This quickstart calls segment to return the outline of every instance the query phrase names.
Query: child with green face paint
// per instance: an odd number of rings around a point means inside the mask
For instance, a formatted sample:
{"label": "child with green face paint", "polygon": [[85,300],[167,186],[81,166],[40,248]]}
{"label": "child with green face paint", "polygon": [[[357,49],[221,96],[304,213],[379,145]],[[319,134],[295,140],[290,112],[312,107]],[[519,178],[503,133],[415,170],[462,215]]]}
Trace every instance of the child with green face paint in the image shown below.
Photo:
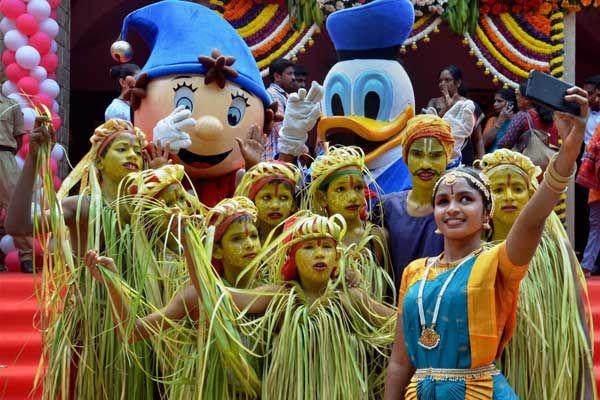
{"label": "child with green face paint", "polygon": [[348,230],[342,241],[355,256],[354,268],[364,275],[365,281],[369,287],[369,291],[377,301],[382,300],[393,286],[393,281],[389,275],[389,260],[386,234],[383,229],[367,220],[369,201],[377,197],[368,187],[365,181],[370,175],[365,163],[365,157],[363,151],[357,147],[331,147],[326,154],[316,159],[311,166],[311,181],[303,201],[303,207],[321,215],[328,216],[340,215],[345,220]]}
{"label": "child with green face paint", "polygon": [[[580,398],[594,398],[595,389],[591,356],[589,329],[584,305],[588,304],[585,282],[579,263],[574,255],[565,231],[557,216],[553,212],[546,222],[540,245],[530,263],[527,275],[520,284],[519,297],[515,334],[503,352],[500,366],[520,398],[551,398],[572,400]],[[486,155],[478,163],[490,180],[491,190],[496,206],[488,236],[495,242],[505,240],[514,223],[538,188],[538,177],[543,171],[522,154],[506,149],[500,149]],[[580,365],[568,377],[561,373],[561,365]],[[561,343],[560,348],[550,347],[547,343]],[[539,332],[545,332],[541,338]]]}
{"label": "child with green face paint", "polygon": [[431,115],[419,115],[410,119],[401,139],[403,158],[411,174],[412,189],[387,195],[383,199],[384,226],[390,233],[390,245],[395,282],[398,288],[404,268],[413,260],[420,257],[437,255],[442,250],[443,242],[441,235],[435,234],[436,226],[433,218],[432,197],[433,189],[440,176],[444,173],[451,158],[454,141],[449,124],[439,117]]}
{"label": "child with green face paint", "polygon": [[251,168],[245,173],[236,190],[236,196],[244,196],[253,201],[257,208],[257,223],[262,243],[266,240],[268,235],[286,219],[297,210],[297,191],[302,181],[301,171],[294,164],[274,161],[260,163]]}

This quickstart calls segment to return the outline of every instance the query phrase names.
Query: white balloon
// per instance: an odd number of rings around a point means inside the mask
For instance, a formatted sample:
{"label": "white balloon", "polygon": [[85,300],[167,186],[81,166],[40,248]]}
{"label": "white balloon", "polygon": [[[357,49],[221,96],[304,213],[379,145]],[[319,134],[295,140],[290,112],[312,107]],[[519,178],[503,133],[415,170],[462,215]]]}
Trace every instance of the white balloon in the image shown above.
{"label": "white balloon", "polygon": [[12,236],[7,234],[3,236],[0,240],[0,249],[4,254],[8,254],[11,252],[16,250],[14,243],[13,237]]}
{"label": "white balloon", "polygon": [[37,66],[30,70],[30,76],[34,78],[40,82],[44,81],[47,77],[47,72],[45,68],[41,66]]}
{"label": "white balloon", "polygon": [[48,18],[40,22],[39,27],[39,31],[44,32],[50,36],[50,37],[54,38],[58,35],[59,29],[59,27],[56,21],[51,18]]}
{"label": "white balloon", "polygon": [[21,47],[16,51],[15,58],[18,64],[22,67],[26,69],[31,69],[39,65],[41,58],[40,54],[35,48],[31,46],[26,45]]}
{"label": "white balloon", "polygon": [[27,6],[27,12],[35,17],[38,21],[42,21],[46,19],[50,16],[51,10],[49,3],[45,0],[31,0]]}
{"label": "white balloon", "polygon": [[40,91],[47,94],[48,95],[53,99],[55,99],[58,95],[60,91],[60,88],[58,84],[55,80],[51,79],[47,79],[40,83]]}
{"label": "white balloon", "polygon": [[4,37],[4,42],[7,48],[11,50],[16,51],[21,47],[27,45],[28,41],[27,37],[17,30],[14,29],[7,32]]}
{"label": "white balloon", "polygon": [[4,17],[0,22],[0,31],[5,35],[8,31],[16,29],[16,25],[13,21],[6,17]]}
{"label": "white balloon", "polygon": [[56,53],[58,49],[58,45],[56,41],[56,40],[53,39],[51,43],[51,46],[50,51],[54,53]]}
{"label": "white balloon", "polygon": [[32,108],[24,108],[22,109],[24,124],[24,129],[27,131],[31,131],[34,127],[35,123],[36,113]]}
{"label": "white balloon", "polygon": [[57,161],[59,161],[63,158],[64,154],[64,152],[63,147],[57,144],[55,144],[51,152],[51,158]]}
{"label": "white balloon", "polygon": [[2,85],[2,93],[4,96],[8,96],[12,94],[17,92],[18,90],[17,86],[12,82],[8,80],[6,80]]}
{"label": "white balloon", "polygon": [[19,170],[23,170],[22,169],[24,165],[24,161],[21,157],[17,156],[15,156],[15,160],[18,168]]}
{"label": "white balloon", "polygon": [[22,109],[23,108],[28,108],[30,105],[28,101],[24,97],[17,93],[14,93],[6,97],[18,102]]}
{"label": "white balloon", "polygon": [[53,100],[52,108],[52,112],[58,114],[60,108],[58,102],[55,100]]}

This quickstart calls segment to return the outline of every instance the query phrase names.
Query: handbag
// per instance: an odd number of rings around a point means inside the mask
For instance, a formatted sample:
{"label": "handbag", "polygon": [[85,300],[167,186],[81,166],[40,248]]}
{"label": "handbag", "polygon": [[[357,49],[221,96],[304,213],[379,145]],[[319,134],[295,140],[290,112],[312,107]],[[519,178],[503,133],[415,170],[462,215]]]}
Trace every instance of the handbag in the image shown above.
{"label": "handbag", "polygon": [[600,190],[600,135],[597,139],[593,137],[584,154],[582,160],[576,179],[576,183],[589,189]]}
{"label": "handbag", "polygon": [[535,165],[540,167],[544,171],[545,171],[551,159],[557,152],[558,148],[549,144],[550,135],[546,132],[534,128],[529,112],[526,112],[526,116],[529,129],[520,136],[518,142],[513,146],[512,150],[520,153],[529,158]]}

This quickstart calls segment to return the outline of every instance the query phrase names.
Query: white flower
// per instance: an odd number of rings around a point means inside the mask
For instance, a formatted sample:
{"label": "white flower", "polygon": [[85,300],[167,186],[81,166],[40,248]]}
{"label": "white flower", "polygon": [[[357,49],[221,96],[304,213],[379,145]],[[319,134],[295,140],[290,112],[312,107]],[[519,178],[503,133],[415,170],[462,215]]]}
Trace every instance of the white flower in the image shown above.
{"label": "white flower", "polygon": [[424,15],[422,11],[418,10],[415,10],[415,15],[416,17],[420,17]]}
{"label": "white flower", "polygon": [[336,9],[339,10],[346,8],[344,7],[344,3],[341,1],[337,1],[335,5]]}

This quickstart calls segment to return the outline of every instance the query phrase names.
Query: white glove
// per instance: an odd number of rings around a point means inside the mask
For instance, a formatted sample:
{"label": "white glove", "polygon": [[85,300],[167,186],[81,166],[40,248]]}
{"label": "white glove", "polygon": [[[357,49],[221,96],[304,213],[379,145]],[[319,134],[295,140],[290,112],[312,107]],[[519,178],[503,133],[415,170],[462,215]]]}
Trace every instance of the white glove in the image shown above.
{"label": "white glove", "polygon": [[155,143],[160,142],[162,146],[169,144],[172,153],[177,153],[180,149],[189,147],[191,144],[191,139],[188,133],[182,131],[182,129],[194,126],[196,122],[191,116],[191,111],[183,106],[179,106],[172,111],[171,114],[159,121],[153,130],[153,142]]}
{"label": "white glove", "polygon": [[321,115],[320,104],[323,97],[323,87],[313,80],[308,94],[305,88],[300,89],[298,93],[293,93],[288,98],[282,127],[279,133],[279,139],[278,144],[279,152],[296,156],[303,154],[306,148],[305,143],[308,137],[307,133],[313,128]]}

